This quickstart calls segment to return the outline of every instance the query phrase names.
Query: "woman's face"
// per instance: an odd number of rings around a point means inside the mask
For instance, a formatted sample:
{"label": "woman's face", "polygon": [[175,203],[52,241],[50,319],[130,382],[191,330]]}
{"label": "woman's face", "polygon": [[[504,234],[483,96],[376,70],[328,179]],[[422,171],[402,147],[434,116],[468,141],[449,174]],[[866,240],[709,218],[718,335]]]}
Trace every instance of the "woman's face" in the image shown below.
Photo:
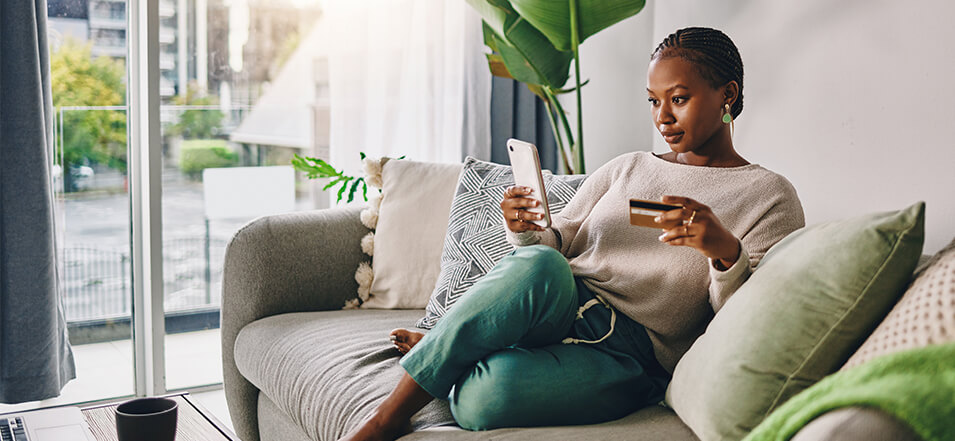
{"label": "woman's face", "polygon": [[649,66],[647,92],[654,124],[674,153],[694,153],[709,157],[719,145],[716,134],[725,126],[721,121],[724,103],[729,102],[721,89],[714,89],[699,73],[696,67],[690,62],[678,57],[667,57],[653,60]]}

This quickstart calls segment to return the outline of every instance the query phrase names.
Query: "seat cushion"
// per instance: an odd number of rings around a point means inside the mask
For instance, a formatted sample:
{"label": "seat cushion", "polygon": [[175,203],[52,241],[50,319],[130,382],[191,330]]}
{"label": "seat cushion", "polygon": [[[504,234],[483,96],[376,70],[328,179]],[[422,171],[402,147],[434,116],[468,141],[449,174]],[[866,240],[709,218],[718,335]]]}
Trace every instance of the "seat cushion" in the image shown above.
{"label": "seat cushion", "polygon": [[[398,364],[399,354],[389,341],[388,334],[394,328],[409,328],[422,314],[423,310],[348,310],[336,311],[282,314],[265,318],[251,323],[241,330],[236,339],[235,352],[236,365],[240,373],[266,395],[272,402],[313,439],[334,440],[365,420],[394,387],[404,372]],[[444,424],[454,424],[446,401],[436,400],[412,418],[415,429]]]}
{"label": "seat cushion", "polygon": [[[399,353],[393,349],[387,337],[392,328],[410,327],[422,314],[421,310],[345,310],[328,312],[292,313],[264,318],[248,325],[238,334],[235,347],[236,364],[241,374],[259,389],[268,402],[259,402],[259,417],[262,430],[279,433],[278,438],[263,435],[262,440],[275,439],[291,434],[297,435],[288,439],[300,439],[303,433],[313,440],[336,440],[371,415],[371,413],[397,383],[404,371],[398,364]],[[446,400],[435,400],[411,420],[416,432],[401,439],[416,440],[524,439],[698,440],[671,410],[656,405],[627,416],[624,419],[588,426],[500,429],[488,432],[468,432],[455,425]]]}

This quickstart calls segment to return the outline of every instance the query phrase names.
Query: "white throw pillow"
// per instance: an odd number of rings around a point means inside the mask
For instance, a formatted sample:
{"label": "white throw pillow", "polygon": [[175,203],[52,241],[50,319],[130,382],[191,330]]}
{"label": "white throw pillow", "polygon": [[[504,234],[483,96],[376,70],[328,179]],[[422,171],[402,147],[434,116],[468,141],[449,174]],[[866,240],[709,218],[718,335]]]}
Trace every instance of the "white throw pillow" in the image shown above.
{"label": "white throw pillow", "polygon": [[[373,200],[368,211],[362,217],[367,226],[375,229],[374,235],[367,236],[362,242],[362,249],[373,257],[370,269],[360,269],[356,276],[362,288],[369,290],[360,308],[383,309],[420,309],[425,307],[434,288],[441,268],[440,261],[452,201],[462,165],[396,160],[381,160],[380,179],[382,188],[380,203]],[[368,176],[369,183],[375,181],[372,176]]]}

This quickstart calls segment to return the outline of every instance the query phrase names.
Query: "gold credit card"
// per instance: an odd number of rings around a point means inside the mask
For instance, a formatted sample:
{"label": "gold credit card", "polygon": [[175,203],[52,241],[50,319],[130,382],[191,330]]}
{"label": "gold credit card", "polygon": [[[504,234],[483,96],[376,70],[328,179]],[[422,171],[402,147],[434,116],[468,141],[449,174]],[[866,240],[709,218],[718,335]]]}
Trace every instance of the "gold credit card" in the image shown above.
{"label": "gold credit card", "polygon": [[666,228],[671,227],[677,223],[665,224],[658,224],[654,222],[654,218],[668,211],[682,208],[681,205],[666,204],[659,202],[637,199],[630,199],[630,222],[632,225],[655,228]]}

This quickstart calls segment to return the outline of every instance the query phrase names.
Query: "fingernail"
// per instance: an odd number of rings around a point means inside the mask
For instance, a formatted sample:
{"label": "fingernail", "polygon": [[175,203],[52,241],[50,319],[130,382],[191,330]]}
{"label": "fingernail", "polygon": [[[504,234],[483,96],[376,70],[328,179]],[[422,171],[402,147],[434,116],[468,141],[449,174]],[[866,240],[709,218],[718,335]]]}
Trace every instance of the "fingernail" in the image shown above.
{"label": "fingernail", "polygon": [[663,240],[664,242],[664,238],[666,234],[665,233],[661,235],[658,238],[658,240],[662,242]]}
{"label": "fingernail", "polygon": [[662,221],[662,217],[660,216],[658,216],[654,218],[654,221],[658,223]]}

